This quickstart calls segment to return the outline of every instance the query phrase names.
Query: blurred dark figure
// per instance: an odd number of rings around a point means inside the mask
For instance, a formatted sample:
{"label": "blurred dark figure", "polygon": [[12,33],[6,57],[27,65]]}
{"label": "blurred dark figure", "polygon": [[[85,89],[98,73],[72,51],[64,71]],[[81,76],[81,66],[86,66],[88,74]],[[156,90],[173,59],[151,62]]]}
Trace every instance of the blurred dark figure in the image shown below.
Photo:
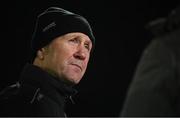
{"label": "blurred dark figure", "polygon": [[166,18],[161,18],[148,24],[147,27],[152,33],[154,37],[151,42],[144,51],[141,58],[136,71],[133,79],[128,91],[126,99],[123,107],[120,116],[125,117],[138,117],[142,116],[146,117],[161,116],[180,116],[180,6],[179,6],[171,12]]}

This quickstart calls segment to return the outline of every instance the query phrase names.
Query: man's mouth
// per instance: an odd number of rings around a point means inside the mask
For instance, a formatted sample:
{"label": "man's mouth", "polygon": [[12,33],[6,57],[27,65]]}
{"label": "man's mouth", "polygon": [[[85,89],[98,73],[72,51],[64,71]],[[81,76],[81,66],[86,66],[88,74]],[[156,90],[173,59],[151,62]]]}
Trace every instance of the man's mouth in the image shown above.
{"label": "man's mouth", "polygon": [[82,67],[80,65],[76,64],[70,64],[77,67],[82,71]]}

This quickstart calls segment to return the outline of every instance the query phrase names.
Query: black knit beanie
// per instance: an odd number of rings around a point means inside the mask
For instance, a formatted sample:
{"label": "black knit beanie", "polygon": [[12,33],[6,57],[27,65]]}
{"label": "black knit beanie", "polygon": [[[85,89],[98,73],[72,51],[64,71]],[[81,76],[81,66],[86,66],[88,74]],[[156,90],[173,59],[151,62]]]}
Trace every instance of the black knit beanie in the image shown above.
{"label": "black knit beanie", "polygon": [[60,8],[56,7],[51,7],[47,9],[37,17],[36,23],[34,31],[31,42],[31,46],[33,53],[36,53],[38,49],[39,49],[47,45],[54,39],[59,36],[61,36],[68,33],[76,32],[80,32],[85,34],[89,37],[92,42],[94,48],[95,39],[91,28],[90,25],[86,19],[82,16]]}

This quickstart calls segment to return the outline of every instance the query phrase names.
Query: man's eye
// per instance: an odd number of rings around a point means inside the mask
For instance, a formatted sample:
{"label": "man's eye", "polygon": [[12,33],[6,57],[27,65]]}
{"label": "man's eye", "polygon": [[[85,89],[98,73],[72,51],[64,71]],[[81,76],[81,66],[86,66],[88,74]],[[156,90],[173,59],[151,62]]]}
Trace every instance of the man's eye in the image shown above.
{"label": "man's eye", "polygon": [[85,48],[89,50],[89,44],[85,44]]}
{"label": "man's eye", "polygon": [[76,39],[71,39],[70,42],[76,43],[80,42]]}

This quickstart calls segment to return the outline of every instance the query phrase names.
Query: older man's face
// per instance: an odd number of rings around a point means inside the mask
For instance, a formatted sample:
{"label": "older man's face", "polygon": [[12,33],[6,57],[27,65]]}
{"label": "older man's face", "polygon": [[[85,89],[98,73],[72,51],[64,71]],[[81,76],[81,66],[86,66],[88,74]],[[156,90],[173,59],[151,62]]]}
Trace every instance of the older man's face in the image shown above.
{"label": "older man's face", "polygon": [[68,33],[68,34],[58,37],[51,42],[47,49],[48,50],[45,50],[43,63],[44,67],[44,69],[48,71],[53,74],[59,78],[64,79],[62,80],[70,82],[74,84],[80,83],[79,82],[83,76],[86,70],[87,66],[90,56],[90,52],[92,47],[92,43],[88,36],[82,33]]}

